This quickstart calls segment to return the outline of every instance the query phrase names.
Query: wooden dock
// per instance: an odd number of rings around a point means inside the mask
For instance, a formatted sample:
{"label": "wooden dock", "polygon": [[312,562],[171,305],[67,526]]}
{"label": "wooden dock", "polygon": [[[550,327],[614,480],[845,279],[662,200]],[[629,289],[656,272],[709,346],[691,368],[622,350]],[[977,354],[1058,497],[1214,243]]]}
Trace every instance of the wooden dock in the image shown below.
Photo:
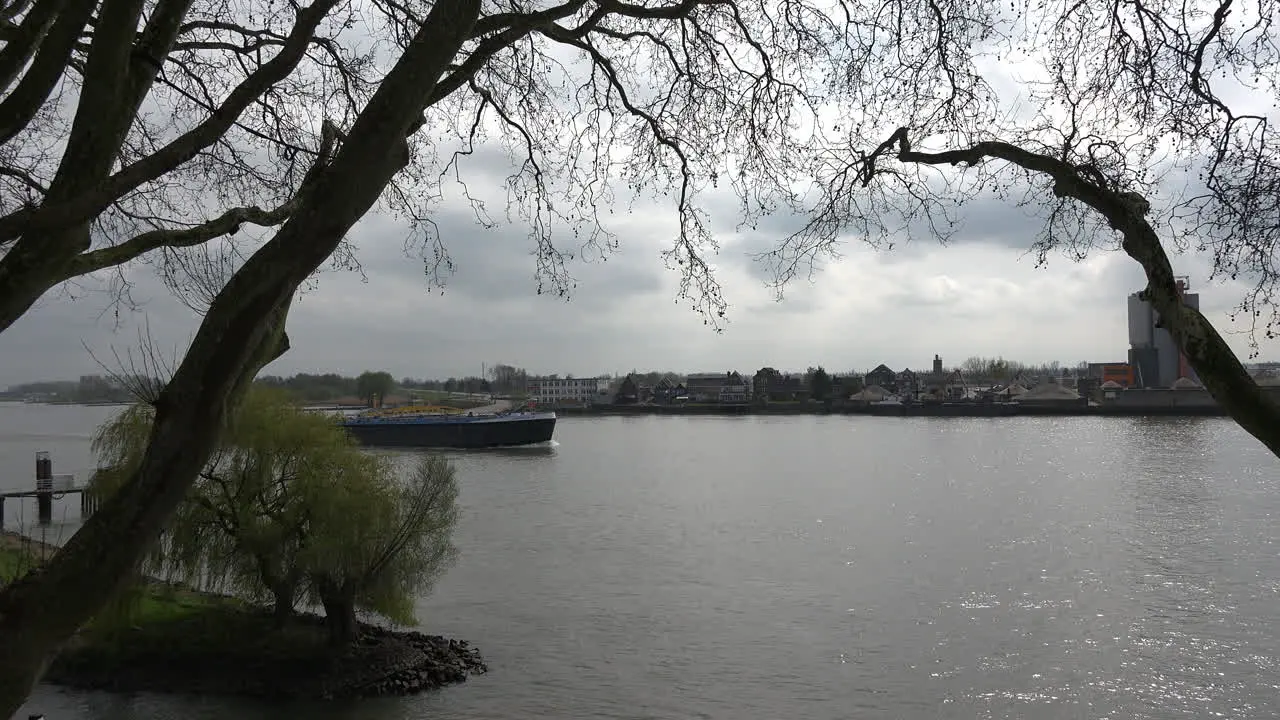
{"label": "wooden dock", "polygon": [[63,498],[68,495],[80,495],[81,519],[87,519],[96,511],[100,500],[96,493],[87,485],[77,485],[74,475],[67,474],[57,475],[52,474],[52,462],[47,452],[38,452],[36,462],[35,488],[31,490],[24,490],[0,492],[0,530],[4,530],[5,500],[9,498],[20,499],[34,497],[37,501],[38,525],[46,527],[52,524],[52,510],[53,500]]}

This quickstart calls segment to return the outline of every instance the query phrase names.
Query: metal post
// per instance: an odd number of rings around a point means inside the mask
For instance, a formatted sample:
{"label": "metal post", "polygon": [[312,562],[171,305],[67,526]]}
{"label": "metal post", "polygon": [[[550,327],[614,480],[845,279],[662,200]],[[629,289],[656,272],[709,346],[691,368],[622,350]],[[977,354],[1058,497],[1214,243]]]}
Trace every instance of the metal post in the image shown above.
{"label": "metal post", "polygon": [[89,519],[94,514],[98,505],[96,491],[90,487],[86,487],[81,492],[81,517],[82,521]]}
{"label": "metal post", "polygon": [[36,487],[38,510],[38,521],[40,526],[48,527],[52,522],[52,499],[53,495],[52,478],[52,462],[48,451],[42,451],[36,453]]}

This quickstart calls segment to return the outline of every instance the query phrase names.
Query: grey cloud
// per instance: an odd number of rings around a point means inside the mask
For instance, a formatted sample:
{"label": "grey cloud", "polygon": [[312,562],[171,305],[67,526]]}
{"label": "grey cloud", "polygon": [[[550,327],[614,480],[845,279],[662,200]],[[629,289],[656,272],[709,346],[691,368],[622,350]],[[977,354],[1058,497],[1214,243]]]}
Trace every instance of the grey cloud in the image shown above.
{"label": "grey cloud", "polygon": [[799,297],[787,297],[780,301],[775,300],[753,303],[731,311],[735,317],[741,316],[745,318],[787,315],[806,315],[816,310],[818,306],[812,295]]}
{"label": "grey cloud", "polygon": [[[996,197],[982,197],[970,201],[956,211],[957,223],[948,247],[984,244],[1026,250],[1043,225],[1043,219]],[[804,217],[788,212],[764,220],[754,228],[737,231],[730,242],[725,243],[719,258],[720,263],[739,267],[760,282],[771,282],[774,276],[774,267],[755,257],[778,248],[788,235],[803,226]],[[853,235],[847,235],[838,242],[835,248],[841,257],[836,259],[824,257],[818,259],[817,283],[822,281],[822,270],[835,262],[857,262],[867,257],[867,253],[875,253],[878,261],[889,264],[918,262],[922,256],[936,252],[940,245],[929,240],[930,234],[926,225],[922,221],[912,228],[912,241],[905,234],[892,250],[876,248]],[[732,224],[723,226],[723,233],[734,233]]]}
{"label": "grey cloud", "polygon": [[[408,227],[385,214],[372,213],[352,231],[351,241],[368,282],[355,272],[321,272],[312,291],[302,294],[289,319],[294,348],[268,371],[330,370],[353,372],[365,367],[384,367],[399,374],[445,375],[478,372],[481,362],[507,361],[559,372],[598,372],[611,353],[623,359],[633,338],[624,320],[640,303],[674,299],[673,276],[657,255],[665,239],[658,210],[639,204],[634,212],[616,211],[610,218],[622,249],[606,261],[589,258],[572,261],[568,269],[578,282],[569,301],[537,295],[532,241],[521,218],[506,221],[504,178],[510,163],[500,153],[488,152],[469,159],[466,177],[473,191],[486,197],[497,228],[480,228],[467,206],[452,198],[433,213],[456,269],[442,294],[431,290],[417,246],[406,247]],[[16,325],[0,335],[0,385],[42,378],[67,377],[98,371],[82,342],[101,357],[137,344],[137,329],[146,324],[164,349],[183,350],[198,327],[198,317],[173,300],[149,266],[138,265],[127,270],[139,307],[124,310],[119,320],[100,316],[111,304],[104,283],[87,283],[97,289],[72,302],[65,292],[53,292]],[[676,310],[682,325],[688,311]]]}
{"label": "grey cloud", "polygon": [[[496,227],[484,228],[468,211],[449,208],[433,214],[442,243],[453,263],[453,272],[441,276],[446,293],[455,293],[481,303],[525,301],[537,292],[535,245],[524,223],[500,221]],[[355,239],[356,255],[372,282],[384,282],[390,278],[421,287],[425,291],[433,285],[431,249],[421,236],[410,235],[404,226],[384,217],[372,217],[360,227]],[[607,305],[633,295],[658,291],[661,287],[662,265],[656,260],[639,257],[644,238],[621,236],[621,252],[611,259],[589,258],[570,262],[567,270],[578,283],[571,297],[589,297],[593,302]],[[569,237],[561,249],[578,255],[579,249]]]}
{"label": "grey cloud", "polygon": [[134,270],[125,273],[133,285],[128,302],[118,302],[118,286],[109,278],[82,278],[73,285],[53,290],[0,336],[0,386],[39,379],[64,379],[103,371],[101,364],[112,370],[122,369],[114,354],[125,358],[139,346],[141,332],[149,333],[164,361],[171,362],[180,357],[195,330],[198,319],[192,312],[172,299],[160,282],[146,271]]}
{"label": "grey cloud", "polygon": [[[408,230],[399,220],[372,212],[351,235],[369,283],[350,271],[323,273],[315,290],[301,297],[289,319],[293,348],[267,372],[390,370],[394,375],[441,376],[477,373],[482,362],[513,362],[536,372],[596,373],[651,368],[683,370],[729,367],[751,370],[762,365],[801,367],[820,362],[836,368],[924,362],[939,350],[947,357],[983,353],[1037,360],[1046,352],[1070,356],[1082,343],[1097,343],[1077,354],[1111,357],[1123,347],[1124,296],[1142,286],[1142,270],[1122,256],[1099,268],[1054,257],[1042,276],[1026,273],[1030,258],[1018,259],[1040,227],[1039,220],[995,198],[975,200],[960,208],[963,224],[951,248],[920,240],[890,252],[876,252],[852,238],[841,248],[845,258],[818,275],[812,286],[802,278],[782,303],[771,302],[762,286],[769,273],[748,254],[773,248],[801,219],[780,213],[743,230],[736,229],[736,205],[722,194],[705,198],[724,248],[714,262],[721,270],[732,323],[723,335],[711,334],[691,311],[674,303],[677,275],[663,266],[658,253],[669,246],[675,218],[670,204],[619,197],[615,212],[606,218],[618,234],[622,249],[606,262],[574,261],[569,270],[580,282],[570,302],[535,295],[533,246],[522,219],[506,222],[504,178],[511,165],[501,152],[484,151],[463,166],[472,190],[486,199],[497,228],[483,230],[454,193],[434,213],[457,269],[442,295],[431,290],[416,250],[404,248]],[[39,378],[70,377],[96,370],[81,341],[101,357],[136,344],[136,329],[145,321],[164,348],[183,349],[199,319],[172,300],[146,266],[131,269],[141,310],[123,315],[118,330],[113,317],[97,317],[110,303],[103,293],[53,294],[0,338],[0,385]],[[948,303],[914,288],[911,277],[954,276],[962,284],[984,276],[1038,289],[1035,307],[1020,307],[989,290],[989,305]],[[1207,308],[1230,308],[1244,290],[1239,284],[1208,285],[1205,258],[1178,255],[1174,266],[1192,275]],[[848,304],[850,269],[882,275],[871,302]],[[1110,328],[1103,341],[1094,326]]]}

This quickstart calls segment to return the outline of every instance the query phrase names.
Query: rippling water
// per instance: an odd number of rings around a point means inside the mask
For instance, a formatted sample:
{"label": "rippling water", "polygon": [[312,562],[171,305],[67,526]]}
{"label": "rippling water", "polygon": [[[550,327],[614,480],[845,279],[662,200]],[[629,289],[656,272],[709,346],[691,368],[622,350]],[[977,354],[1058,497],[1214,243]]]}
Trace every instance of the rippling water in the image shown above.
{"label": "rippling water", "polygon": [[[462,560],[419,607],[425,630],[470,639],[486,654],[492,672],[456,688],[412,698],[354,704],[284,708],[219,700],[146,696],[122,698],[42,688],[29,705],[56,720],[99,718],[580,718],[1271,718],[1280,706],[1280,572],[1275,516],[1280,512],[1280,462],[1228,421],[1219,419],[1061,418],[652,418],[562,419],[554,448],[457,454],[465,512],[457,534]],[[34,449],[53,449],[58,473],[89,465],[85,440],[101,409],[0,406],[0,459],[31,466]]]}

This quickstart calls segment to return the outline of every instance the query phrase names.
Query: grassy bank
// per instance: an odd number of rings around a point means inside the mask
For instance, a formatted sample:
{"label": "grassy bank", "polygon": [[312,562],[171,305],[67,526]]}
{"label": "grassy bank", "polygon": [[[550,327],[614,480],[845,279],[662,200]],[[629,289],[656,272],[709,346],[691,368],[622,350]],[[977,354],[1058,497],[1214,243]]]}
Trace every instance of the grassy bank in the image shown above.
{"label": "grassy bank", "polygon": [[411,402],[417,404],[452,407],[464,410],[487,406],[494,401],[460,396],[453,396],[446,392],[440,391],[423,391],[415,390],[411,392],[412,400],[408,396],[398,397],[406,394],[400,391],[395,399],[402,402]]}
{"label": "grassy bank", "polygon": [[[234,598],[196,591],[174,584],[149,579],[133,591],[133,599],[129,612],[110,619],[100,618],[91,623],[82,634],[83,638],[104,643],[112,633],[114,625],[129,624],[140,631],[165,633],[167,623],[204,615],[224,619],[228,613],[244,613],[249,607]],[[0,587],[13,581],[57,552],[57,547],[12,533],[0,533]]]}
{"label": "grassy bank", "polygon": [[[388,395],[384,400],[388,407],[409,404],[446,406],[465,410],[489,405],[493,401],[452,395],[442,391],[414,391],[411,396],[402,391]],[[350,395],[322,400],[312,399],[294,399],[297,406],[331,406],[352,409],[364,409],[368,407],[368,400]]]}
{"label": "grassy bank", "polygon": [[6,585],[45,558],[51,557],[57,550],[56,546],[21,536],[13,532],[0,531],[0,586]]}
{"label": "grassy bank", "polygon": [[[348,648],[330,648],[322,617],[300,613],[282,626],[269,611],[234,598],[195,590],[150,579],[133,589],[127,613],[113,608],[86,626],[52,663],[44,679],[48,682],[78,688],[125,692],[148,691],[283,698],[340,698],[412,693],[462,681],[487,669],[477,652],[462,642],[410,632],[399,632],[362,624],[360,641]],[[56,548],[8,533],[0,534],[0,586],[9,583],[56,552]]]}

